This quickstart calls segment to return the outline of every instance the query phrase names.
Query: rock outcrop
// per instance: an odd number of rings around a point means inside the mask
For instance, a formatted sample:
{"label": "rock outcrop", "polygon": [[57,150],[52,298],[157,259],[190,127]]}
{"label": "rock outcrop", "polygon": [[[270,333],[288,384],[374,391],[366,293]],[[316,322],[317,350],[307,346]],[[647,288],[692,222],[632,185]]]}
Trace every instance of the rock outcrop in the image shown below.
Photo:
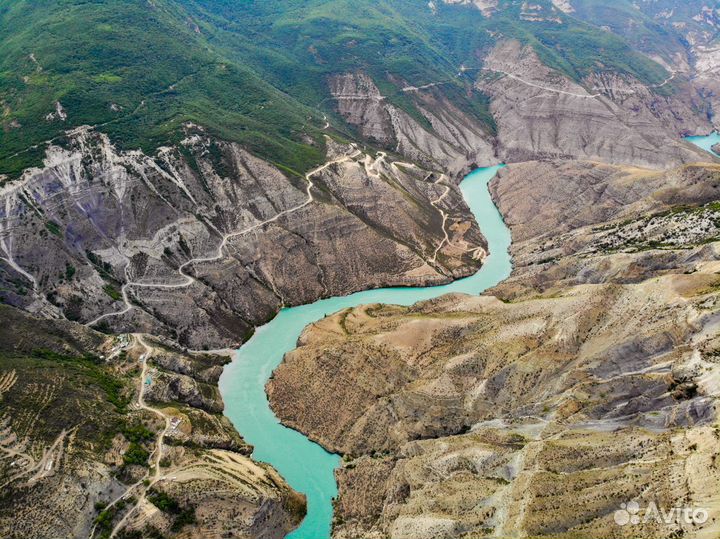
{"label": "rock outcrop", "polygon": [[454,177],[468,171],[470,166],[489,166],[496,163],[495,153],[491,136],[480,123],[461,110],[443,95],[441,90],[432,91],[439,87],[434,84],[419,88],[406,85],[401,81],[393,81],[398,91],[414,98],[414,105],[422,116],[424,125],[404,111],[391,103],[390,99],[382,94],[372,79],[366,74],[359,72],[334,76],[329,79],[330,90],[339,112],[346,122],[356,127],[364,138],[381,145],[429,168],[438,168]]}
{"label": "rock outcrop", "polygon": [[692,272],[700,260],[716,258],[720,216],[716,201],[720,198],[720,168],[717,164],[690,165],[664,172],[591,163],[549,161],[541,163],[527,163],[510,166],[491,183],[491,192],[513,233],[513,277],[492,291],[506,299],[532,296],[579,284],[612,282],[632,283],[667,273]]}
{"label": "rock outcrop", "polygon": [[[432,539],[512,534],[604,537],[717,535],[719,522],[643,522],[641,527],[619,528],[612,518],[632,498],[671,507],[720,508],[716,416],[719,377],[720,165],[691,163],[711,158],[678,137],[717,128],[719,49],[712,44],[718,13],[702,5],[697,27],[686,34],[698,77],[673,72],[653,86],[601,69],[581,81],[543,64],[533,49],[499,37],[496,47],[472,51],[482,67],[415,86],[393,73],[375,81],[357,65],[327,79],[330,95],[356,143],[325,139],[326,162],[303,174],[263,160],[188,123],[181,142],[153,153],[120,150],[94,128],[80,127],[49,143],[44,165],[12,181],[0,175],[0,300],[42,317],[0,308],[0,454],[0,535],[11,537],[110,536],[118,528],[127,536],[284,538],[303,518],[306,503],[271,467],[250,460],[251,449],[224,416],[217,381],[227,358],[185,350],[237,345],[282,307],[373,287],[440,284],[477,271],[487,247],[456,185],[460,176],[474,166],[512,162],[491,188],[513,232],[514,275],[485,297],[451,296],[409,307],[368,306],[337,313],[309,327],[267,388],[274,407],[283,421],[346,457],[338,475],[335,538]],[[516,3],[519,22],[558,27],[574,9],[572,0]],[[71,121],[74,111],[63,98],[44,119],[56,125]],[[473,4],[488,18],[504,7],[496,0],[443,0],[449,4]],[[484,97],[476,110],[450,92]],[[110,333],[134,332],[134,336],[106,337],[84,326]],[[7,133],[22,126],[14,120],[2,123]],[[305,132],[299,138],[316,147],[319,140]],[[393,154],[361,148],[361,141]],[[486,96],[492,117],[483,118]]]}
{"label": "rock outcrop", "polygon": [[[709,111],[712,96],[684,75],[669,71],[666,81],[648,86],[629,76],[598,70],[578,83],[563,73],[544,64],[533,49],[513,40],[500,40],[491,51],[482,53],[482,68],[463,71],[465,77],[476,78],[474,92],[484,94],[488,99],[495,130],[462,110],[446,95],[451,84],[459,84],[462,79],[437,81],[416,87],[392,77],[384,83],[406,99],[405,111],[393,104],[394,95],[384,95],[370,76],[362,72],[347,73],[329,78],[329,88],[339,113],[365,139],[384,148],[388,148],[430,168],[439,168],[456,175],[467,170],[470,165],[489,165],[499,161],[517,162],[543,158],[571,158],[660,169],[708,159],[700,149],[679,139],[682,135],[707,133],[713,129],[712,115]],[[410,115],[407,103],[411,103],[417,115]]]}
{"label": "rock outcrop", "polygon": [[270,318],[280,307],[377,286],[438,284],[476,271],[480,263],[471,253],[485,244],[457,186],[447,176],[394,160],[382,153],[374,156],[328,140],[328,162],[303,177],[289,175],[232,144],[213,139],[195,127],[188,127],[188,136],[178,147],[162,149],[155,157],[116,150],[105,136],[85,129],[71,135],[68,147],[51,146],[43,169],[27,171],[20,180],[4,185],[0,191],[0,248],[0,273],[3,301],[49,316],[61,316],[110,331],[141,331],[171,337],[192,348],[215,348],[240,343],[253,328]]}
{"label": "rock outcrop", "polygon": [[506,162],[522,161],[545,157],[588,159],[620,164],[658,168],[706,159],[698,149],[677,139],[681,133],[703,133],[712,130],[710,121],[690,104],[673,97],[664,98],[637,82],[619,77],[594,75],[581,85],[562,74],[542,64],[532,48],[523,46],[517,41],[508,40],[500,42],[486,58],[476,87],[491,98],[490,108],[497,124],[498,155]]}

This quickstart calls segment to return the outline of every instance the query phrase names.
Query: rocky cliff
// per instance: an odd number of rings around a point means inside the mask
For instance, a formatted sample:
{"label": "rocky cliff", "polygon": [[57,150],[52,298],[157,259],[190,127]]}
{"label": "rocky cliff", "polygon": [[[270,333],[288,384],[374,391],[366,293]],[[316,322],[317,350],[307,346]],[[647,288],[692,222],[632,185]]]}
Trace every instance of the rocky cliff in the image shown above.
{"label": "rocky cliff", "polygon": [[486,128],[468,114],[462,111],[440,92],[432,92],[438,85],[432,83],[424,87],[413,87],[395,79],[396,92],[412,98],[415,106],[421,115],[419,121],[392,103],[391,96],[382,95],[375,83],[366,73],[358,72],[339,75],[329,78],[329,88],[338,111],[348,124],[356,127],[361,135],[368,140],[381,145],[425,166],[440,169],[455,177],[463,172],[467,172],[470,165],[489,166],[496,162],[492,139]]}
{"label": "rocky cliff", "polygon": [[484,243],[457,186],[444,175],[328,140],[328,162],[301,177],[283,171],[255,157],[238,146],[205,136],[200,128],[188,127],[187,137],[176,148],[162,148],[156,156],[117,151],[105,136],[83,128],[70,136],[65,147],[51,146],[42,169],[28,170],[20,180],[5,184],[0,191],[3,300],[46,316],[61,316],[111,331],[142,331],[169,336],[192,348],[214,348],[238,343],[257,325],[269,319],[280,307],[377,286],[436,284],[476,271],[480,263],[472,253]]}
{"label": "rocky cliff", "polygon": [[[664,506],[691,503],[714,509],[717,488],[715,415],[717,339],[718,166],[687,164],[710,158],[678,140],[680,134],[708,132],[716,122],[718,51],[712,41],[718,13],[704,8],[685,31],[690,52],[658,84],[643,83],[618,62],[570,76],[594,51],[564,69],[494,29],[480,31],[470,50],[447,42],[466,13],[430,21],[431,33],[413,31],[428,22],[393,13],[405,22],[388,32],[385,13],[371,2],[351,9],[376,18],[375,25],[355,28],[363,43],[345,34],[347,20],[328,20],[326,3],[316,2],[282,20],[271,3],[210,15],[200,4],[152,2],[148,18],[122,4],[103,6],[114,18],[81,1],[73,21],[101,32],[87,36],[45,9],[33,28],[50,28],[37,55],[20,39],[9,40],[1,121],[7,145],[0,183],[0,300],[41,317],[3,309],[0,446],[3,452],[0,534],[16,537],[78,536],[281,537],[298,524],[306,505],[270,467],[249,460],[250,449],[222,415],[217,379],[227,358],[183,350],[235,346],[282,307],[371,287],[440,284],[478,270],[487,247],[455,184],[469,167],[512,162],[492,190],[513,231],[516,274],[485,298],[451,297],[405,309],[374,306],[336,314],[310,328],[268,388],[282,419],[344,455],[334,533],[338,537],[452,538],[488,534],[623,535],[610,521],[619,504],[650,490]],[[501,3],[496,0],[445,0],[445,4],[468,4],[533,41],[538,26],[560,29],[575,1]],[[693,535],[698,529],[643,527],[645,535]],[[120,150],[104,131],[144,146],[145,151]],[[185,120],[190,118],[246,144],[230,143]],[[138,36],[136,50],[112,50],[129,35]],[[261,29],[266,39],[259,50],[246,40]],[[35,15],[31,2],[7,13]],[[46,149],[43,165],[20,172]],[[511,3],[518,20],[498,19]],[[31,27],[10,16],[5,29]],[[150,78],[144,61],[162,59]],[[108,339],[82,326],[116,334],[134,333]],[[422,9],[436,16],[443,6],[432,2]],[[96,62],[101,45],[107,57],[121,62]],[[664,8],[657,16],[680,25]],[[313,70],[333,57],[332,69]],[[699,530],[715,534],[715,520]],[[322,154],[325,160],[296,172]]]}
{"label": "rocky cliff", "polygon": [[[481,68],[462,67],[454,80],[441,80],[415,87],[396,79],[390,79],[392,92],[383,94],[373,79],[363,72],[347,73],[329,78],[329,88],[339,114],[367,140],[401,154],[428,167],[437,167],[455,174],[466,171],[469,165],[489,165],[499,161],[517,162],[543,158],[568,158],[658,168],[704,160],[708,157],[695,147],[678,139],[682,135],[712,132],[712,96],[684,74],[670,72],[666,81],[649,86],[627,75],[599,70],[578,82],[542,62],[533,48],[514,40],[502,39],[491,49],[482,53]],[[449,88],[464,81],[474,81],[474,99],[487,96],[494,129],[458,108],[448,96]],[[392,103],[399,95],[408,100],[418,113],[419,119]]]}
{"label": "rocky cliff", "polygon": [[[668,273],[692,272],[699,260],[716,258],[716,240],[719,230],[717,199],[720,195],[720,168],[715,164],[689,165],[663,172],[593,163],[548,161],[550,162],[518,164],[501,173],[491,184],[491,192],[513,233],[512,253],[514,266],[513,278],[498,286],[493,292],[507,299],[536,294],[579,284],[611,282],[632,283]],[[542,178],[543,189],[537,189],[537,178]]]}
{"label": "rocky cliff", "polygon": [[484,297],[449,296],[407,308],[374,305],[343,311],[310,326],[267,386],[272,405],[280,419],[345,457],[337,476],[341,493],[336,506],[334,537],[446,538],[521,534],[563,537],[710,536],[717,532],[717,521],[659,523],[653,520],[625,528],[614,523],[615,512],[632,500],[667,508],[687,506],[717,512],[717,406],[720,213],[717,208],[718,170],[715,165],[685,167],[669,172],[578,162],[533,163],[510,166],[493,185],[493,193],[513,232],[516,269],[509,280]]}
{"label": "rocky cliff", "polygon": [[517,41],[508,40],[499,42],[485,59],[476,87],[490,97],[490,108],[498,127],[498,155],[506,162],[530,160],[539,157],[556,157],[598,160],[613,163],[660,168],[680,163],[707,159],[695,148],[677,139],[680,133],[702,134],[712,130],[712,124],[702,112],[701,99],[692,102],[692,92],[679,92],[679,96],[662,97],[661,88],[649,88],[625,76],[594,74],[580,84],[542,63],[532,48],[523,46]]}

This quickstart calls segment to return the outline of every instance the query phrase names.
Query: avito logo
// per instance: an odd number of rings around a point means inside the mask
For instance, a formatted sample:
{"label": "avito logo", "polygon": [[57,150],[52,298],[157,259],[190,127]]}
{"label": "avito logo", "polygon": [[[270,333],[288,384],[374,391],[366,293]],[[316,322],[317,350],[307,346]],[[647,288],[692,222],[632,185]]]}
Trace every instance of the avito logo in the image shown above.
{"label": "avito logo", "polygon": [[619,508],[614,514],[614,520],[617,525],[622,526],[653,522],[660,524],[672,524],[676,523],[695,524],[703,524],[709,519],[709,513],[707,509],[699,507],[675,507],[668,509],[660,507],[652,500],[643,510],[638,502],[633,500],[626,503],[622,503]]}

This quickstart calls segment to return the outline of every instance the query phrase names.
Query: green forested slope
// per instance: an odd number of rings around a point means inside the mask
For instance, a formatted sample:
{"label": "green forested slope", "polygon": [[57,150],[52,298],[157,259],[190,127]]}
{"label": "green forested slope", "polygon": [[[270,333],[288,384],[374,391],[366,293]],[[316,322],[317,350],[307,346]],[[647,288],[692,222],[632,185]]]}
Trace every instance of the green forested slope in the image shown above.
{"label": "green forested slope", "polygon": [[[305,123],[309,111],[265,81],[242,63],[228,60],[200,34],[181,6],[161,0],[108,0],[93,2],[74,0],[15,0],[2,3],[0,14],[0,35],[4,35],[0,57],[0,97],[4,109],[0,137],[0,172],[11,172],[27,165],[37,157],[31,151],[12,159],[7,157],[40,141],[52,138],[71,126],[103,124],[102,129],[123,145],[148,149],[172,140],[182,122],[193,121],[216,131],[222,136],[245,143],[261,155],[297,168],[305,168],[320,157],[319,152],[297,142],[293,133]],[[65,109],[67,120],[45,120],[59,101]]]}
{"label": "green forested slope", "polygon": [[[438,4],[433,12],[425,0],[281,0],[0,0],[0,171],[12,175],[37,162],[44,148],[32,146],[57,136],[72,126],[97,125],[122,147],[151,149],[175,141],[183,121],[199,123],[223,138],[241,142],[260,156],[300,172],[322,159],[321,112],[332,112],[325,79],[329,73],[363,69],[397,105],[413,113],[413,102],[389,82],[402,80],[417,85],[439,80],[455,81],[448,87],[462,107],[492,126],[482,95],[470,92],[469,80],[456,76],[460,65],[479,67],[483,53],[499,38],[511,36],[533,46],[545,62],[578,80],[595,70],[614,70],[653,84],[666,78],[663,69],[613,34],[558,12],[553,15],[561,21],[529,22],[520,17],[522,1],[501,0],[497,13],[487,19],[474,6]],[[46,119],[60,102],[68,118]],[[534,2],[552,10],[549,0]]]}

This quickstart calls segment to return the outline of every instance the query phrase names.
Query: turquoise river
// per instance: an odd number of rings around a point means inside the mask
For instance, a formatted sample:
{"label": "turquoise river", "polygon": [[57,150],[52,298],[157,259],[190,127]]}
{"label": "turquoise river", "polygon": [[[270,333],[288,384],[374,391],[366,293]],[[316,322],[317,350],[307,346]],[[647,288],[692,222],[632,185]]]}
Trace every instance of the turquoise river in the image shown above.
{"label": "turquoise river", "polygon": [[488,242],[489,255],[481,269],[474,275],[443,286],[415,288],[389,288],[364,291],[347,296],[324,299],[311,304],[283,309],[272,321],[258,329],[252,338],[240,348],[233,362],[226,367],[220,381],[220,389],[226,405],[225,413],[247,442],[254,446],[253,459],[272,464],[293,488],[307,496],[308,512],[301,526],[287,537],[293,539],[327,539],[330,535],[332,516],[332,498],[338,494],[333,472],[339,465],[340,459],[337,455],[331,454],[298,432],[282,426],[270,408],[264,388],[272,373],[280,364],[285,353],[295,348],[297,340],[305,326],[339,310],[364,304],[381,303],[408,305],[452,292],[478,294],[508,277],[511,271],[511,262],[508,252],[511,236],[491,198],[487,186],[502,165],[476,170],[465,177],[460,186],[466,200]]}
{"label": "turquoise river", "polygon": [[685,141],[686,140],[707,151],[717,156],[712,150],[712,146],[716,144],[720,143],[720,133],[715,132],[711,134],[706,136],[698,136],[686,137]]}
{"label": "turquoise river", "polygon": [[[408,305],[452,292],[479,294],[508,277],[511,271],[511,261],[508,252],[511,236],[491,198],[487,186],[502,165],[475,170],[464,178],[460,188],[488,243],[489,255],[481,269],[474,275],[443,286],[415,288],[387,288],[360,292],[347,296],[324,299],[311,304],[284,309],[270,322],[257,330],[253,337],[240,348],[233,362],[226,367],[220,382],[220,389],[226,405],[225,413],[248,443],[254,446],[253,458],[273,465],[293,488],[307,496],[309,512],[300,527],[287,537],[291,539],[326,539],[330,537],[332,517],[332,500],[338,493],[333,471],[341,464],[339,456],[331,454],[296,431],[282,426],[269,407],[264,388],[272,373],[280,364],[285,353],[293,349],[304,327],[328,314],[362,304],[381,303]],[[702,137],[688,137],[689,141],[709,152],[712,145],[720,142],[720,133]]]}

